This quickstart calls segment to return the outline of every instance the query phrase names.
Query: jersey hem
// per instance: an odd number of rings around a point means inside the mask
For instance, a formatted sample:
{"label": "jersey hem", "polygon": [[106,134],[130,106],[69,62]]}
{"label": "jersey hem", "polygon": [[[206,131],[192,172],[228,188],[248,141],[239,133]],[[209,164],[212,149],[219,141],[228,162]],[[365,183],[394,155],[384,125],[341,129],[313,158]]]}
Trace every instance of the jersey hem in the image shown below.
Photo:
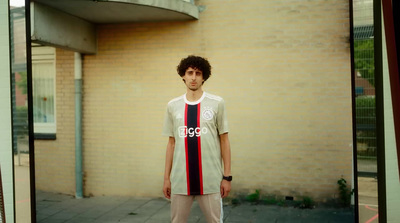
{"label": "jersey hem", "polygon": [[[209,192],[202,192],[204,193],[200,195],[204,195],[211,194],[220,193],[220,191],[216,191],[212,192],[213,191]],[[195,196],[198,196],[196,195],[188,195],[187,191],[186,193],[182,193],[176,192],[175,193],[171,193],[171,194],[180,195]]]}

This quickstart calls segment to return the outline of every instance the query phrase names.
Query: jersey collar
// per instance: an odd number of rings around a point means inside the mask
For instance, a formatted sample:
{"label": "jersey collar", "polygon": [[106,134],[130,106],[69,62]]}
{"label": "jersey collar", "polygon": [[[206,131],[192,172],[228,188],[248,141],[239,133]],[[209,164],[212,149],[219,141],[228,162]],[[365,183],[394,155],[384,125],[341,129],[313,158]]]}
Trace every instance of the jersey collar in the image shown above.
{"label": "jersey collar", "polygon": [[206,93],[204,90],[203,93],[200,99],[196,100],[198,101],[191,102],[187,100],[186,93],[185,93],[183,98],[184,98],[185,103],[189,105],[195,105],[200,103],[204,98],[206,94]]}

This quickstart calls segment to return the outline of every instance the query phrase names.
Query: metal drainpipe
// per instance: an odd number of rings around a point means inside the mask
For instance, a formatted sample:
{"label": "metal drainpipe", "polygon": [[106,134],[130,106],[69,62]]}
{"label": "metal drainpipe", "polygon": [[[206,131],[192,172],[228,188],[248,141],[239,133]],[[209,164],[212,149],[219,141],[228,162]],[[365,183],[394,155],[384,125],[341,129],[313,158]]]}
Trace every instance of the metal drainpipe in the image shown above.
{"label": "metal drainpipe", "polygon": [[75,84],[75,161],[76,183],[76,198],[83,198],[83,180],[82,157],[82,58],[80,53],[75,52],[74,56],[75,64],[74,62]]}

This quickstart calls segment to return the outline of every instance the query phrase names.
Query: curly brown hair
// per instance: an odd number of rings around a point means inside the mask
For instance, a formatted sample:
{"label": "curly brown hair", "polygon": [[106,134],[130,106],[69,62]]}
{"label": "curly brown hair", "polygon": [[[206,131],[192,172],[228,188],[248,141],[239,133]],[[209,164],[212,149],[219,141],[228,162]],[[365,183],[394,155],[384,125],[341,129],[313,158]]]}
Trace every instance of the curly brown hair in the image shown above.
{"label": "curly brown hair", "polygon": [[188,57],[181,60],[179,65],[177,66],[177,70],[178,74],[182,77],[184,76],[187,69],[191,67],[191,68],[200,70],[201,71],[202,71],[204,81],[206,81],[211,75],[211,66],[207,59],[204,58],[199,56],[189,55]]}

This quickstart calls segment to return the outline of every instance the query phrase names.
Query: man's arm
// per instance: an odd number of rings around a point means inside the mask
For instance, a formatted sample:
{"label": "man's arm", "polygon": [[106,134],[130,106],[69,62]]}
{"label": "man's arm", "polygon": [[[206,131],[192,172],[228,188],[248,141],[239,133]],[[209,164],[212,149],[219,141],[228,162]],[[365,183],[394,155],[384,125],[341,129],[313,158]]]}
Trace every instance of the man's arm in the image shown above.
{"label": "man's arm", "polygon": [[172,167],[174,150],[175,146],[175,138],[173,137],[169,137],[169,140],[168,140],[166,153],[165,166],[164,180],[163,191],[165,197],[169,199],[170,199],[171,195],[171,188],[170,175]]}
{"label": "man's arm", "polygon": [[[221,153],[224,165],[224,176],[231,176],[231,155],[230,144],[228,136],[228,132],[220,135]],[[228,196],[231,189],[231,182],[226,180],[222,180],[221,185],[221,197],[223,198]]]}

